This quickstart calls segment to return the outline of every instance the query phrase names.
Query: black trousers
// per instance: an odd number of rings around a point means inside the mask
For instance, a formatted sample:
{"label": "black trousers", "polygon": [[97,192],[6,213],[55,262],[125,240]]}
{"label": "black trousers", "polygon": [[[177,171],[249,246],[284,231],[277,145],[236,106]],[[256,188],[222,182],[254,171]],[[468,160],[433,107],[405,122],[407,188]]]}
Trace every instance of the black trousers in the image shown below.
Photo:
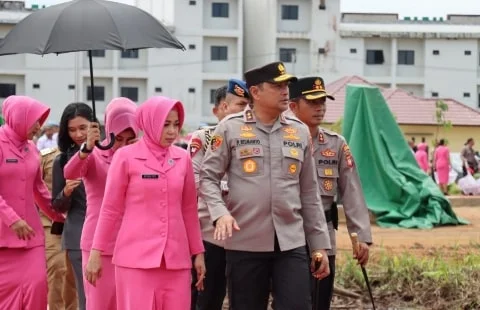
{"label": "black trousers", "polygon": [[191,310],[221,310],[226,294],[226,280],[225,273],[226,265],[225,252],[224,248],[220,247],[208,242],[204,241],[205,253],[205,262],[207,273],[204,282],[204,291],[197,291],[195,287],[197,280],[196,272],[194,268],[192,270],[192,286],[191,290],[192,294]]}
{"label": "black trousers", "polygon": [[[318,280],[311,276],[311,285],[312,301],[315,293],[315,288],[317,288],[318,299],[318,303],[315,308],[311,308],[314,310],[329,310],[331,302],[333,296],[335,273],[335,255],[331,255],[333,256],[328,256],[329,260],[330,273],[329,276],[321,280]],[[318,284],[315,283],[318,281]]]}
{"label": "black trousers", "polygon": [[271,290],[275,303],[275,310],[312,310],[309,280],[310,274],[306,248],[302,247],[287,251],[282,252],[278,250],[278,245],[274,252],[253,252],[226,250],[227,272],[227,285],[230,304],[230,310],[266,310],[268,305],[269,294]]}

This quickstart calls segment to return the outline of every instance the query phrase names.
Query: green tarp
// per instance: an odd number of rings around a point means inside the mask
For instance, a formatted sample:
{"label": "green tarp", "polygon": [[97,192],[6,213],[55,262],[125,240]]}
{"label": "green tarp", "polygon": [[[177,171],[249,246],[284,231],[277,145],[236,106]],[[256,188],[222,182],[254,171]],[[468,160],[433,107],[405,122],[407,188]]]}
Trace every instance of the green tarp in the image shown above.
{"label": "green tarp", "polygon": [[0,114],[0,126],[4,124],[4,120],[2,116]]}
{"label": "green tarp", "polygon": [[444,196],[430,176],[426,174],[420,169],[408,144],[379,89],[375,87],[366,86],[348,85],[346,93],[345,108],[343,126],[343,133],[350,146],[360,177],[368,207],[375,215],[378,226],[387,227],[418,228],[426,229],[441,225],[454,225],[467,223],[455,215],[449,202]]}

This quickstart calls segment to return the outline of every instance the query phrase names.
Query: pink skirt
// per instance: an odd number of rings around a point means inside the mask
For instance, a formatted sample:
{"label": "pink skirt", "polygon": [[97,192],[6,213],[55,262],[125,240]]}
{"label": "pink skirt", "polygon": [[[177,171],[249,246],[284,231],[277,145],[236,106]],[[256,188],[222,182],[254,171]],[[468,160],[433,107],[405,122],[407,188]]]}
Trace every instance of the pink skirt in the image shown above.
{"label": "pink skirt", "polygon": [[115,268],[117,292],[117,298],[118,310],[190,310],[191,297],[190,293],[191,273],[190,269],[178,270],[167,270],[163,267],[152,269],[143,269],[127,268],[116,266]]}
{"label": "pink skirt", "polygon": [[32,248],[0,248],[0,309],[17,310],[47,310],[47,269],[44,245]]}
{"label": "pink skirt", "polygon": [[[97,281],[95,287],[87,281],[84,273],[84,287],[86,302],[86,310],[95,310],[99,309],[106,310],[117,310],[116,301],[115,274],[114,266],[112,263],[112,256],[110,255],[101,256],[102,264],[102,276]],[[82,269],[85,270],[89,258],[90,252],[82,251]]]}

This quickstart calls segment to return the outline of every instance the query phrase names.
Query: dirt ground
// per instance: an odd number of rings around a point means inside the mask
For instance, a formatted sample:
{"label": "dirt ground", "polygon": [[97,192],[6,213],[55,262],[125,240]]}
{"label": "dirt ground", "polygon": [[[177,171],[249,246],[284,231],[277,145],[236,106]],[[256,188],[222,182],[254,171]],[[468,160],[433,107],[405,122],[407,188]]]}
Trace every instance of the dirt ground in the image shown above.
{"label": "dirt ground", "polygon": [[[449,252],[469,251],[473,248],[480,249],[480,206],[478,207],[458,207],[454,209],[457,216],[469,221],[470,225],[440,227],[428,230],[410,229],[399,229],[381,228],[375,225],[372,226],[372,232],[374,241],[374,245],[371,249],[372,256],[379,251],[383,251],[387,250],[391,253],[399,253],[407,251],[421,256],[428,255],[433,251],[442,251],[447,257]],[[351,255],[351,242],[345,224],[340,223],[337,235],[338,262],[344,259],[347,255]],[[338,300],[334,296],[334,302],[332,305],[332,310],[348,310],[369,309],[369,303],[362,305],[359,300],[351,300],[350,305]],[[228,300],[225,301],[224,309],[228,309]],[[377,309],[383,309],[381,305],[377,305]]]}
{"label": "dirt ground", "polygon": [[[450,248],[467,249],[470,247],[480,245],[480,207],[457,207],[454,210],[458,217],[465,219],[471,223],[468,225],[440,227],[428,230],[412,229],[401,229],[381,228],[374,225],[372,231],[374,243],[373,252],[383,249],[388,249],[389,251],[402,252],[406,250],[412,251],[419,254],[426,253],[432,249],[445,248]],[[338,231],[337,238],[337,246],[340,252],[351,251],[351,244],[345,224],[341,224]]]}

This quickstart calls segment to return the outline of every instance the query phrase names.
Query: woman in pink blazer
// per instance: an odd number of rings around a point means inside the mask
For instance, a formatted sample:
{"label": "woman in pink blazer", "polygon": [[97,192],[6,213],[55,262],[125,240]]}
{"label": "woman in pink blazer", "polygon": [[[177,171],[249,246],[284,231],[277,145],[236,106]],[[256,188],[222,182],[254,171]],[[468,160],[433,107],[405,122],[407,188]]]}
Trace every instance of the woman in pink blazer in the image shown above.
{"label": "woman in pink blazer", "polygon": [[415,153],[415,160],[416,158],[418,164],[423,171],[427,173],[429,168],[428,162],[427,145],[424,143],[422,143],[417,146],[417,150]]}
{"label": "woman in pink blazer", "polygon": [[30,141],[39,131],[49,114],[50,109],[35,99],[23,96],[10,96],[3,103],[3,114],[5,118],[5,123],[0,129],[0,309],[19,310],[25,309],[34,310],[40,310],[47,309],[47,276],[45,252],[45,237],[36,203],[46,215],[57,222],[63,222],[64,218],[51,210],[51,196],[42,179],[40,164],[40,155],[34,143]]}
{"label": "woman in pink blazer", "polygon": [[[164,97],[153,97],[145,102],[137,111],[137,125],[145,133],[138,143],[124,147],[115,153],[107,178],[106,188],[86,273],[87,280],[93,284],[103,275],[101,253],[107,250],[112,239],[116,240],[113,256],[113,263],[115,267],[117,298],[117,309],[122,310],[153,309],[190,310],[191,256],[195,256],[195,266],[200,280],[196,284],[198,288],[202,288],[205,272],[202,241],[197,210],[197,202],[195,184],[191,161],[186,151],[172,144],[176,139],[184,121],[184,110],[180,102]],[[121,221],[118,237],[114,226]]]}
{"label": "woman in pink blazer", "polygon": [[[95,148],[95,142],[100,139],[100,131],[98,123],[90,123],[86,144],[69,161],[64,169],[64,175],[66,179],[75,179],[82,178],[86,189],[87,203],[86,215],[81,237],[82,261],[84,271],[88,260],[104,194],[108,170],[114,153],[120,148],[135,141],[138,131],[135,120],[136,104],[126,98],[115,98],[107,105],[105,117],[105,129],[107,133],[113,132],[115,136],[115,144],[111,150],[102,150]],[[87,281],[84,282],[86,301],[86,309],[116,310],[115,281],[115,273],[112,261],[112,257],[115,240],[112,238],[101,257],[103,272],[102,278],[97,280],[95,287]],[[115,231],[118,231],[119,225],[115,226]]]}
{"label": "woman in pink blazer", "polygon": [[434,153],[434,160],[433,165],[435,168],[437,173],[438,183],[440,188],[445,195],[448,195],[448,189],[449,173],[451,166],[450,159],[450,155],[449,148],[445,144],[445,140],[441,139]]}

